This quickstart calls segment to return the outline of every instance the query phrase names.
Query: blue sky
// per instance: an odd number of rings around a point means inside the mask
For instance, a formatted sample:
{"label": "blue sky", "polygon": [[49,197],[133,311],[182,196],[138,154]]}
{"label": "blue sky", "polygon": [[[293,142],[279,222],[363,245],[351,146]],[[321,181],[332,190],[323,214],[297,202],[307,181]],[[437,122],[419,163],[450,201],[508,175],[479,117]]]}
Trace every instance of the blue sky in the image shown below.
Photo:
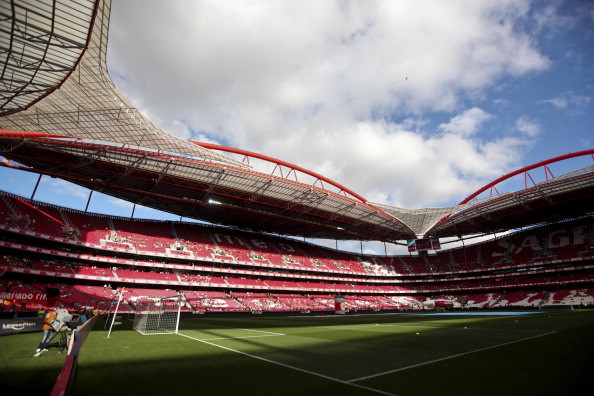
{"label": "blue sky", "polygon": [[[146,116],[162,128],[181,137],[212,142],[250,150],[291,162],[326,176],[366,197],[370,201],[408,208],[452,205],[501,175],[542,160],[594,147],[594,3],[590,1],[344,1],[113,1],[107,65],[116,85]],[[43,178],[35,198],[84,210],[88,191],[54,179]],[[3,189],[30,197],[37,177],[0,168]],[[130,216],[132,205],[94,193],[89,210]],[[555,176],[593,164],[591,157],[550,165]],[[138,207],[134,216],[176,218]],[[522,187],[523,177],[501,188],[514,191]],[[543,170],[531,172],[536,181],[544,180]]]}

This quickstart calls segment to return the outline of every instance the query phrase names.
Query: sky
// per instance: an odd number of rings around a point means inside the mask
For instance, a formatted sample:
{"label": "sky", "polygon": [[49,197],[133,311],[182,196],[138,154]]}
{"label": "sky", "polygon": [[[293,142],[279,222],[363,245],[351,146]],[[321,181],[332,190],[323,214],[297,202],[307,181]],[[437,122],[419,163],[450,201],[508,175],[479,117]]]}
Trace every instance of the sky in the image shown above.
{"label": "sky", "polygon": [[[119,90],[148,118],[163,129],[182,138],[210,142],[253,151],[287,161],[323,175],[362,195],[369,201],[406,208],[436,207],[456,204],[476,190],[503,175],[536,162],[594,147],[594,1],[542,0],[444,1],[440,0],[354,1],[315,0],[251,1],[113,0],[107,60],[109,72]],[[56,179],[42,178],[35,198],[84,209],[89,194],[86,190]],[[3,189],[30,197],[37,176],[17,176],[2,169]],[[94,194],[89,210],[129,216],[132,204]],[[550,165],[554,176],[594,164],[590,156]],[[138,207],[134,217],[161,217],[154,211]],[[500,186],[500,190],[522,189],[523,178]],[[531,173],[536,182],[545,180],[543,169]]]}

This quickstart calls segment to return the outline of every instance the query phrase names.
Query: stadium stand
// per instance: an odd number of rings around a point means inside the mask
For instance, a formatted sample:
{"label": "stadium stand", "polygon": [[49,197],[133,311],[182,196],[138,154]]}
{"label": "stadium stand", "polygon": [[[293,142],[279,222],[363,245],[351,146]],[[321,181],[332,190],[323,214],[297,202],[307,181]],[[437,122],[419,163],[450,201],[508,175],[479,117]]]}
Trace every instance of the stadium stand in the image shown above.
{"label": "stadium stand", "polygon": [[61,292],[59,302],[67,307],[109,310],[113,304],[115,293],[125,287],[124,310],[134,311],[136,298],[182,292],[186,299],[184,310],[199,312],[332,311],[334,295],[344,295],[346,310],[359,311],[421,309],[424,299],[447,295],[467,308],[486,308],[568,306],[592,303],[594,275],[592,257],[592,217],[584,217],[502,235],[497,238],[431,254],[391,256],[369,256],[338,251],[296,240],[191,223],[136,220],[91,214],[32,201],[3,192],[0,196],[0,214],[6,221],[0,228],[0,244],[5,248],[0,265],[5,274],[0,280],[3,291],[24,295],[44,292],[46,286],[55,285]]}

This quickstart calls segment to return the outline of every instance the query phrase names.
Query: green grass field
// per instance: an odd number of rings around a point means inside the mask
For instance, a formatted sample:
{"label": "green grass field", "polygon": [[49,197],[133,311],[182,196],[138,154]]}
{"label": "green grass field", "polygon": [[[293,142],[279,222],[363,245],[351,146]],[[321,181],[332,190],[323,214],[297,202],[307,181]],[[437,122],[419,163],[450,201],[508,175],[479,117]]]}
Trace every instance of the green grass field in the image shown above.
{"label": "green grass field", "polygon": [[[328,317],[259,317],[237,318],[198,317],[181,321],[180,335],[159,335],[143,336],[132,330],[130,321],[116,328],[109,339],[102,323],[98,322],[80,353],[78,372],[74,387],[74,395],[323,395],[527,395],[582,395],[584,387],[589,384],[594,362],[594,310],[545,312],[519,316],[445,316],[401,314]],[[39,358],[32,358],[40,334],[0,337],[1,391],[48,394],[64,360],[64,355],[53,348]]]}

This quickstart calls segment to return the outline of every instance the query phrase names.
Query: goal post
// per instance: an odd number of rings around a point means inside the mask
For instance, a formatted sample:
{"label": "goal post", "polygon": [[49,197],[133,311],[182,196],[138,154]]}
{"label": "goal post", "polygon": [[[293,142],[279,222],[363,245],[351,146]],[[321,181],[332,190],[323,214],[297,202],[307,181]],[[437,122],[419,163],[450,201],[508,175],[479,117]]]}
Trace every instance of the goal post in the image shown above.
{"label": "goal post", "polygon": [[177,334],[179,329],[179,323],[181,308],[183,302],[180,295],[164,297],[138,297],[136,300],[136,311],[133,325],[133,329],[144,335],[167,334]]}

